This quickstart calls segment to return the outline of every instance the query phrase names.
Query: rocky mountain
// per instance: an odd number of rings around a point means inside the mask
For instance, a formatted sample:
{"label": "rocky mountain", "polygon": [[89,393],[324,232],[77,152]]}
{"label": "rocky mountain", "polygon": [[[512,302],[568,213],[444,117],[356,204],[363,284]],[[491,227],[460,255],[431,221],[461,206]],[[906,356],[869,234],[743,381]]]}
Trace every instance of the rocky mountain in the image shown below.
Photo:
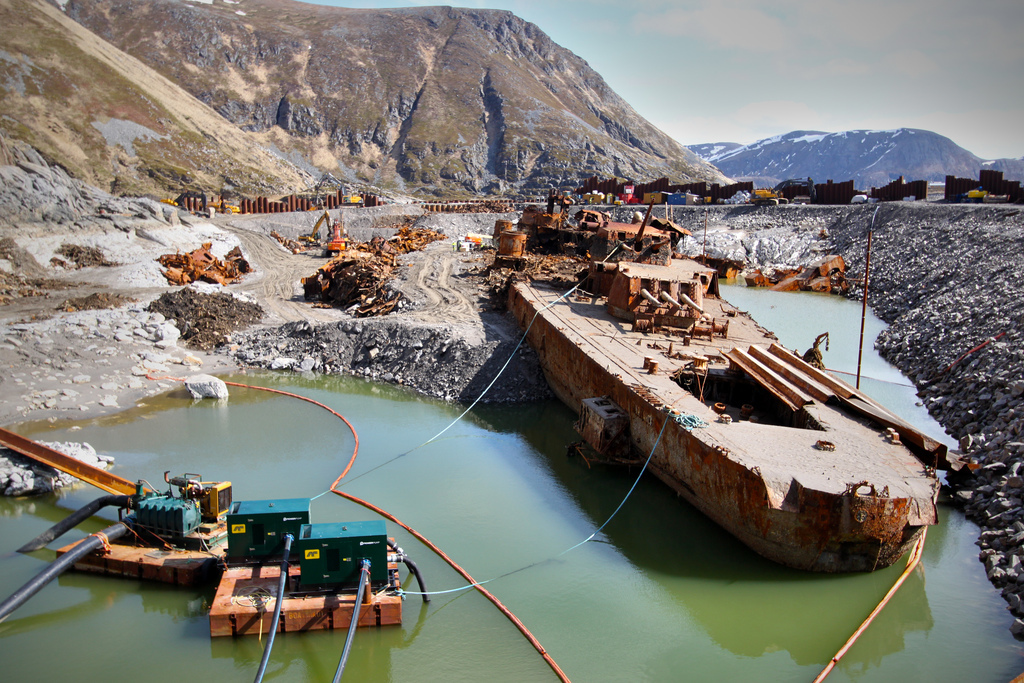
{"label": "rocky mountain", "polygon": [[731,177],[771,185],[787,178],[813,177],[817,183],[831,178],[837,182],[854,179],[859,190],[882,186],[902,175],[907,180],[944,181],[946,174],[977,179],[979,169],[987,168],[1003,171],[1008,179],[1024,178],[1024,159],[983,160],[957,145],[948,138],[925,130],[902,128],[888,131],[856,130],[833,133],[814,131],[796,131],[744,145],[736,143],[711,143],[688,146],[692,151]]}
{"label": "rocky mountain", "polygon": [[[170,81],[80,26],[44,0],[0,0],[0,94],[3,102],[0,137],[27,142],[49,161],[58,164],[79,180],[118,194],[166,194],[195,184],[216,192],[229,187],[248,192],[269,193],[308,183],[304,174],[259,146],[251,135],[234,126]],[[12,163],[13,157],[6,153],[1,163]]]}
{"label": "rocky mountain", "polygon": [[230,121],[288,157],[348,180],[413,192],[485,192],[515,189],[528,194],[575,185],[579,179],[595,174],[648,179],[667,176],[674,180],[723,180],[720,173],[638,115],[585,61],[551,41],[538,27],[508,12],[441,7],[365,10],[321,6],[282,0],[208,0],[194,4],[177,0],[65,0],[66,15],[176,83]]}

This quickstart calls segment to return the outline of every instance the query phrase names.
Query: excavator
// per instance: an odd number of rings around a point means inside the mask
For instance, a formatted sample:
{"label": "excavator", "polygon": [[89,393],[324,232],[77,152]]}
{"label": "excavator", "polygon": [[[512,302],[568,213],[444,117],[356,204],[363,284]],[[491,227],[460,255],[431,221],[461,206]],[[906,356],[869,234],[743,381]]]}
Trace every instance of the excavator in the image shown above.
{"label": "excavator", "polygon": [[347,236],[344,229],[341,224],[340,220],[335,220],[331,224],[331,218],[328,211],[324,210],[323,214],[317,220],[309,234],[300,236],[299,241],[311,246],[320,244],[320,238],[319,236],[321,227],[325,225],[331,225],[332,235],[324,248],[323,256],[333,256],[343,251],[347,248]]}
{"label": "excavator", "polygon": [[794,203],[814,203],[816,196],[814,181],[809,177],[805,179],[796,178],[783,180],[773,188],[767,189],[755,189],[750,199],[750,203],[761,206],[784,204],[790,203],[789,199],[785,197],[783,190],[792,187],[800,187],[806,191],[794,199]]}

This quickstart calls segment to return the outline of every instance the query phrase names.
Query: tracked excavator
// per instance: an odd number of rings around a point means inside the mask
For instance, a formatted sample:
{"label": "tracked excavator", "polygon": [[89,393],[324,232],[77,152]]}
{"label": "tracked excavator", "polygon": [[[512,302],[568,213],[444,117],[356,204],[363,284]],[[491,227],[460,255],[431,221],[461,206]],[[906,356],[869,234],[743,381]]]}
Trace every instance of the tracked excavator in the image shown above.
{"label": "tracked excavator", "polygon": [[339,219],[332,221],[329,213],[326,209],[315,223],[310,233],[299,237],[299,241],[311,246],[320,244],[320,229],[325,225],[331,225],[331,234],[330,238],[324,247],[323,255],[327,257],[336,255],[344,251],[347,247],[347,236]]}

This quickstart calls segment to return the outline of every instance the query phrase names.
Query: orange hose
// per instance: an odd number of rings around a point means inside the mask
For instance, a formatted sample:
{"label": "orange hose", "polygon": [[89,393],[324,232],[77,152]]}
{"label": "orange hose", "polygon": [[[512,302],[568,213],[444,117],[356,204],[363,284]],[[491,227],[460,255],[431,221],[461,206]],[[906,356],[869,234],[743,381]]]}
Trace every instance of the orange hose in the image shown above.
{"label": "orange hose", "polygon": [[881,611],[918,564],[921,558],[927,532],[926,527],[910,554],[905,570],[871,613],[837,653],[819,675],[814,679],[814,683],[819,683],[824,680],[840,660]]}
{"label": "orange hose", "polygon": [[462,576],[499,609],[516,627],[541,655],[549,666],[562,682],[569,683],[569,679],[532,633],[499,599],[482,586],[478,584],[472,576],[438,547],[421,534],[402,522],[393,515],[382,509],[349,493],[331,488],[332,492],[367,508],[371,510],[402,527],[439,556]]}
{"label": "orange hose", "polygon": [[354,439],[354,449],[349,461],[343,471],[331,485],[331,490],[348,474],[356,459],[359,446],[359,441],[357,433],[352,424],[342,415],[328,406],[313,399],[297,394],[277,389],[226,381],[226,385],[234,386],[244,388],[260,390],[302,400],[320,407],[328,411],[343,421],[349,427]]}
{"label": "orange hose", "polygon": [[561,681],[570,683],[570,680],[527,627],[495,596],[477,583],[473,577],[428,539],[399,520],[392,514],[368,502],[336,489],[337,486],[350,470],[355,461],[358,451],[359,442],[357,433],[353,426],[344,416],[322,403],[301,395],[270,388],[225,381],[226,385],[265,391],[299,399],[321,407],[338,417],[348,426],[355,440],[353,454],[343,471],[331,485],[330,491],[369,509],[402,527],[439,556],[469,582],[499,609],[537,650]]}

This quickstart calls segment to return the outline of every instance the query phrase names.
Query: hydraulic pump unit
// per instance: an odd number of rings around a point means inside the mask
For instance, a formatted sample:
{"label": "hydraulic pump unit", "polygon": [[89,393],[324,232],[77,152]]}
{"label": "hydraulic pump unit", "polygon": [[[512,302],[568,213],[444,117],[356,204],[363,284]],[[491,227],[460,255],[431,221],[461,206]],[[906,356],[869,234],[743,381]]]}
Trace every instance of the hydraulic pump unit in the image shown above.
{"label": "hydraulic pump unit", "polygon": [[135,502],[135,518],[138,525],[159,536],[174,539],[180,539],[196,530],[201,522],[201,515],[198,501],[173,497],[169,495],[150,495]]}
{"label": "hydraulic pump unit", "polygon": [[358,585],[361,560],[370,560],[370,581],[374,588],[388,584],[387,547],[386,524],[381,520],[356,522],[309,524],[303,525],[296,542],[301,569],[299,581],[300,588],[353,588]]}
{"label": "hydraulic pump unit", "polygon": [[284,535],[289,533],[298,540],[301,527],[309,523],[310,498],[255,501],[237,501],[232,503],[227,516],[228,536],[228,560],[233,561],[269,558],[282,555],[284,547]]}

